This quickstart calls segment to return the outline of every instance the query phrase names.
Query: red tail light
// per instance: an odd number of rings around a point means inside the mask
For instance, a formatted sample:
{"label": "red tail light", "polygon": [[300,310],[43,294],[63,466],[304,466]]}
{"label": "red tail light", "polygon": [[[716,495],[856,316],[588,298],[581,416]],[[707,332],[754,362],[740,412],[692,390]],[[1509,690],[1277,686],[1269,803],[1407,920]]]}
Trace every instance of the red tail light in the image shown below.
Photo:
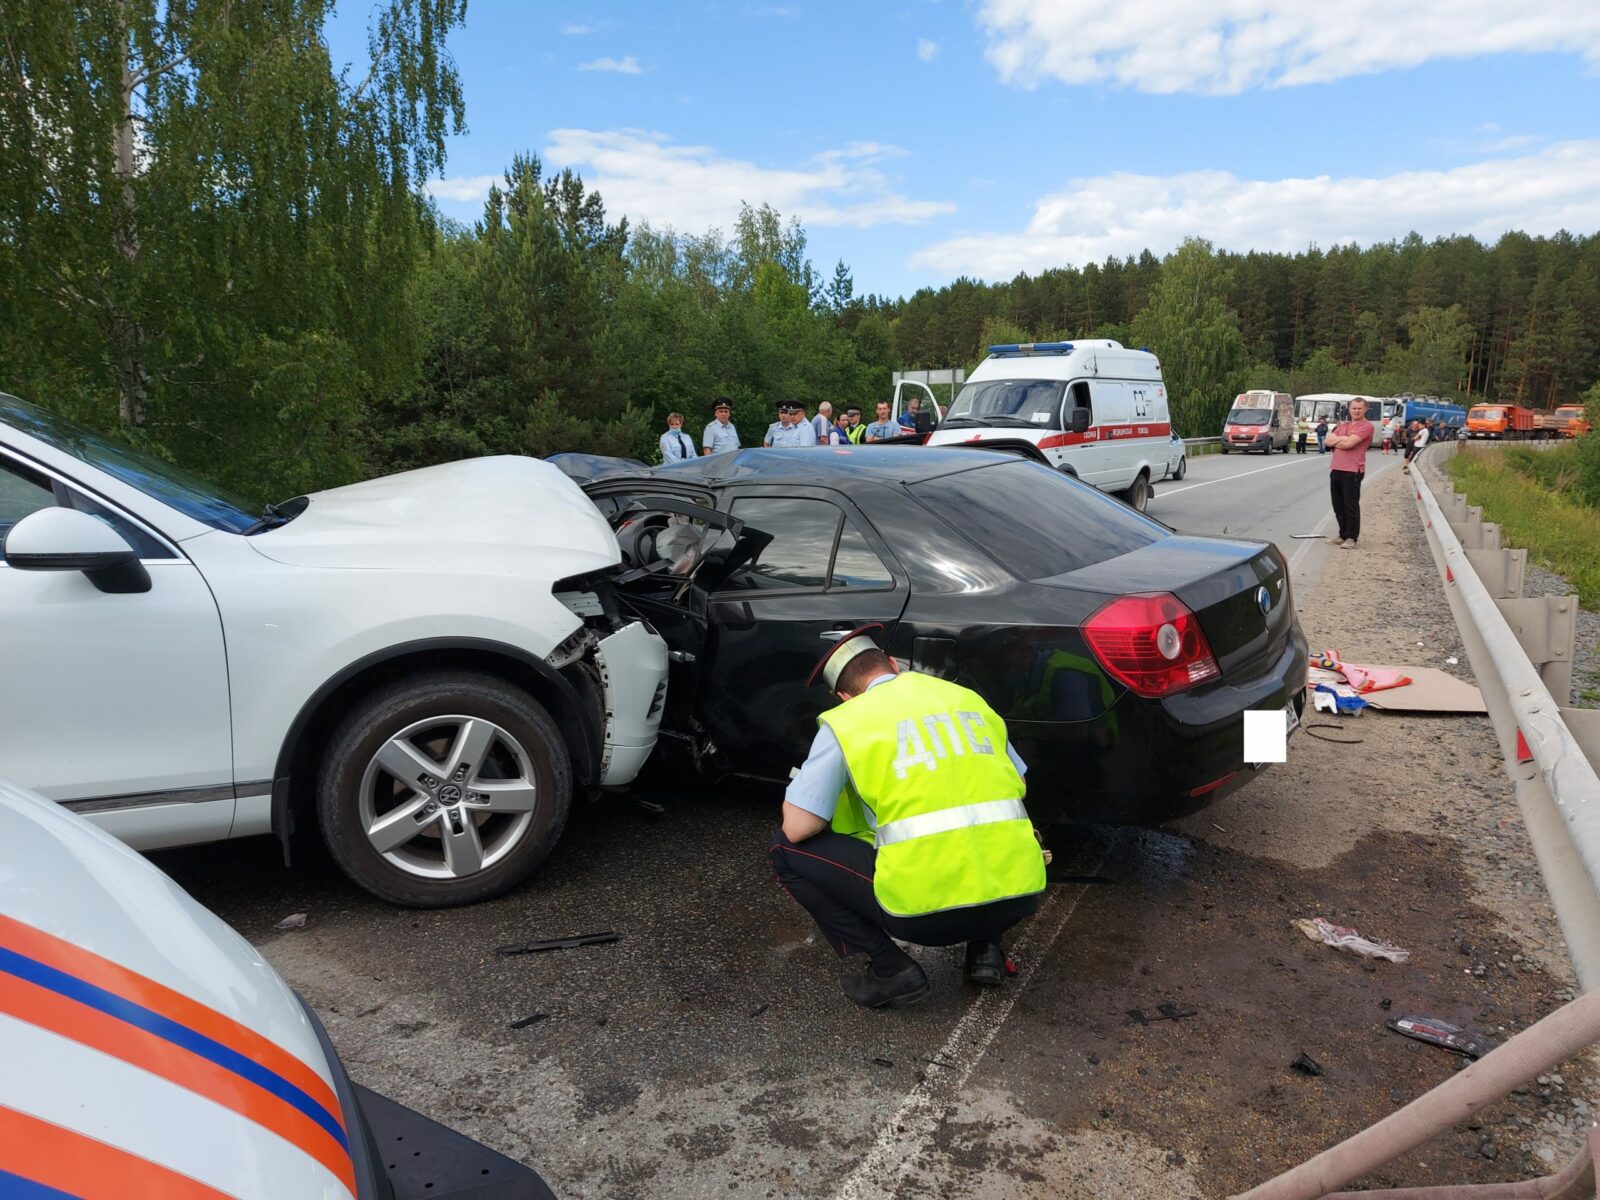
{"label": "red tail light", "polygon": [[1109,603],[1084,622],[1083,634],[1094,654],[1107,671],[1141,697],[1162,697],[1179,692],[1219,676],[1221,672],[1195,615],[1170,593],[1125,596]]}

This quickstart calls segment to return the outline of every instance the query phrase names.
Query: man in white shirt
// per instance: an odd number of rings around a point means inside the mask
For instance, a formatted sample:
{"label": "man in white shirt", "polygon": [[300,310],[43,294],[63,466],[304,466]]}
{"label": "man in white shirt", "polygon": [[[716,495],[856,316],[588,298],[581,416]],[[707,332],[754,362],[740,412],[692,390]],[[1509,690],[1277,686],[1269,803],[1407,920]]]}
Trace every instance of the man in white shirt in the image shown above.
{"label": "man in white shirt", "polygon": [[693,442],[682,430],[684,418],[681,412],[671,412],[667,418],[668,429],[659,439],[663,466],[694,459],[695,455]]}

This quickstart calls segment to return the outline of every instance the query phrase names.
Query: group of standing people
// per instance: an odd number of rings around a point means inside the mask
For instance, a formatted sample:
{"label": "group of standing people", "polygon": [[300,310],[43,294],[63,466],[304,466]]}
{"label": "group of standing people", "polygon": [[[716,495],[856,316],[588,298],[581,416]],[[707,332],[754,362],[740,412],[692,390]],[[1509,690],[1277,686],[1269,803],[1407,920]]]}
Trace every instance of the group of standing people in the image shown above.
{"label": "group of standing people", "polygon": [[[777,404],[777,420],[768,426],[761,443],[765,447],[805,447],[821,445],[857,445],[882,441],[915,433],[926,433],[931,423],[920,411],[920,397],[910,396],[904,413],[891,418],[889,402],[877,402],[874,420],[864,424],[860,405],[840,406],[836,417],[834,404],[825,400],[818,404],[816,414],[807,418],[804,404],[790,400]],[[732,418],[731,401],[720,397],[714,406],[713,420],[706,425],[700,440],[699,455],[708,455],[739,449],[743,444]],[[662,464],[669,465],[697,457],[693,440],[683,429],[685,418],[681,412],[668,413],[666,430],[659,439]]]}
{"label": "group of standing people", "polygon": [[1382,433],[1382,454],[1402,453],[1405,461],[1404,472],[1409,473],[1410,465],[1415,458],[1433,439],[1434,433],[1431,418],[1414,419],[1408,423],[1397,413],[1384,423]]}

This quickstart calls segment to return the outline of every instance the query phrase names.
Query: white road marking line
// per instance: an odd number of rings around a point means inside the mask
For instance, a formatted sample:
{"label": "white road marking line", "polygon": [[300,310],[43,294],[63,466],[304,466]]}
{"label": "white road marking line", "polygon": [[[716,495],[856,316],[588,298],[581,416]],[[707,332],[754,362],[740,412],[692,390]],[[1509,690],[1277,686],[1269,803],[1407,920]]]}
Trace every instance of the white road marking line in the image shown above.
{"label": "white road marking line", "polygon": [[1330,512],[1315,527],[1314,532],[1317,536],[1317,540],[1307,540],[1301,546],[1297,547],[1287,564],[1291,577],[1305,555],[1323,536],[1326,529],[1334,519],[1334,514]]}
{"label": "white road marking line", "polygon": [[1302,465],[1309,459],[1302,459],[1297,455],[1295,461],[1257,469],[1217,479],[1194,484],[1188,484],[1176,489],[1164,489],[1155,495],[1153,499],[1163,499],[1190,490],[1223,482],[1229,482],[1267,471]]}
{"label": "white road marking line", "polygon": [[[1072,887],[1051,890],[1030,924],[1023,942],[1016,947],[1020,974],[1000,988],[983,991],[971,1004],[934,1058],[950,1066],[933,1066],[904,1098],[895,1113],[883,1125],[870,1150],[834,1193],[834,1200],[887,1200],[896,1196],[907,1175],[930,1146],[941,1125],[1043,959],[1062,932],[1090,885],[1084,882]],[[1120,834],[1088,864],[1081,853],[1072,864],[1072,873],[1095,874],[1121,839]]]}

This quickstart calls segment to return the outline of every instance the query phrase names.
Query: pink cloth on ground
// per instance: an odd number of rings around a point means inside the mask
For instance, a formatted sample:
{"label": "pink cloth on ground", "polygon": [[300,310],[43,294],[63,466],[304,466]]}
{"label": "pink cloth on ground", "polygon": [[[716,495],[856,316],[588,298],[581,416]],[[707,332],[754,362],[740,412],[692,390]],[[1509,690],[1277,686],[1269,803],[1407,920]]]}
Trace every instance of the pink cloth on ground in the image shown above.
{"label": "pink cloth on ground", "polygon": [[1330,470],[1341,471],[1364,472],[1366,455],[1374,434],[1374,427],[1370,421],[1363,419],[1359,421],[1348,421],[1337,424],[1332,431],[1333,436],[1357,435],[1363,439],[1356,447],[1334,449]]}

